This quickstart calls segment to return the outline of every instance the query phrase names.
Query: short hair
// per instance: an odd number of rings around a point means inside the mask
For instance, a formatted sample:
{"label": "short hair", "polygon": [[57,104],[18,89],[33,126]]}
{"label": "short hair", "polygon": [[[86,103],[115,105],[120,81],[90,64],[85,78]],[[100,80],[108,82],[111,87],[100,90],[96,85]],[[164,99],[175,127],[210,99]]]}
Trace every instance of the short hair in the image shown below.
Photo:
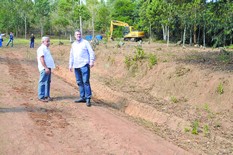
{"label": "short hair", "polygon": [[78,32],[82,34],[80,30],[78,29],[76,31],[75,29],[74,35],[77,31]]}
{"label": "short hair", "polygon": [[50,38],[47,36],[43,36],[41,41],[43,42],[48,39]]}

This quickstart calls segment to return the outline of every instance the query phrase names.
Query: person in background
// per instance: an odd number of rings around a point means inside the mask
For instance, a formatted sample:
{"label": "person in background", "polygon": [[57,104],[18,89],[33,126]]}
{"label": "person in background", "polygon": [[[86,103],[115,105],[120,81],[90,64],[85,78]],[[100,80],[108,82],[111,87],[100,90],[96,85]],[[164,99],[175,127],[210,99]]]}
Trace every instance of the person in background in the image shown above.
{"label": "person in background", "polygon": [[0,47],[2,47],[3,37],[5,34],[0,33]]}
{"label": "person in background", "polygon": [[35,38],[34,34],[31,34],[30,41],[30,48],[34,48],[34,44]]}
{"label": "person in background", "polygon": [[80,96],[80,98],[79,99],[74,101],[76,103],[82,102],[86,102],[86,104],[89,108],[91,106],[91,102],[90,101],[92,94],[90,83],[90,68],[94,66],[95,56],[94,52],[90,44],[87,40],[82,39],[81,31],[80,30],[76,30],[75,33],[75,37],[76,39],[72,44],[70,52],[69,65],[69,69],[72,73],[74,67],[75,78],[76,76],[76,82],[79,88]]}
{"label": "person in background", "polygon": [[55,68],[55,64],[52,56],[49,49],[50,43],[50,38],[46,36],[42,37],[42,42],[41,46],[37,49],[37,55],[38,67],[40,74],[40,76],[38,86],[38,97],[39,101],[45,102],[52,101],[52,99],[50,96],[50,92],[51,74],[51,69]]}
{"label": "person in background", "polygon": [[11,43],[11,47],[13,47],[13,44],[14,36],[12,32],[10,32],[10,37],[8,42],[6,46],[10,45],[8,44]]}

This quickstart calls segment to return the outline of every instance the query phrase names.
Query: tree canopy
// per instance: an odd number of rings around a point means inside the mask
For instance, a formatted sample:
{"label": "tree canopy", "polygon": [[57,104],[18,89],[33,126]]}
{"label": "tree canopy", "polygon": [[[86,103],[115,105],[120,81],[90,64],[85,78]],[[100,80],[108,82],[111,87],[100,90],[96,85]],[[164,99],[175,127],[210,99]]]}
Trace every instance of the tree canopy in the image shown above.
{"label": "tree canopy", "polygon": [[[64,35],[68,33],[73,33],[74,30],[80,28],[80,20],[82,20],[83,33],[88,34],[108,34],[111,20],[116,20],[125,22],[139,30],[145,31],[146,37],[151,37],[155,39],[175,42],[180,41],[187,44],[197,44],[205,46],[211,46],[215,47],[231,45],[233,41],[233,5],[232,0],[211,0],[207,2],[206,0],[105,0],[84,0],[33,0],[1,0],[0,13],[0,32],[5,33],[14,32],[17,36],[26,38],[32,33],[43,36],[44,35]],[[123,37],[122,28],[116,28],[115,37]]]}

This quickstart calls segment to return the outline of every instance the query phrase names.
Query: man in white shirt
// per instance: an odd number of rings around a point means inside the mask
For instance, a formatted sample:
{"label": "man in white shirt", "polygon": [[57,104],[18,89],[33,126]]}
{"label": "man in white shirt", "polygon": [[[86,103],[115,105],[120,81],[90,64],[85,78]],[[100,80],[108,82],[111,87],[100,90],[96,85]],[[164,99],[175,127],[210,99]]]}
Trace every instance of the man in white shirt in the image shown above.
{"label": "man in white shirt", "polygon": [[2,47],[3,38],[2,38],[5,34],[0,33],[0,47]]}
{"label": "man in white shirt", "polygon": [[37,49],[37,55],[38,67],[40,74],[40,76],[38,86],[38,97],[39,101],[45,102],[52,101],[52,99],[50,96],[50,92],[51,74],[51,69],[55,68],[55,64],[49,49],[50,43],[50,38],[46,36],[44,37],[42,37],[42,42],[41,46]]}
{"label": "man in white shirt", "polygon": [[72,73],[74,67],[75,76],[76,78],[76,82],[79,88],[80,96],[80,98],[79,99],[74,101],[76,103],[82,102],[86,102],[86,104],[89,108],[91,106],[91,102],[90,101],[92,94],[90,83],[90,68],[94,66],[95,56],[94,52],[91,46],[87,40],[82,39],[80,30],[76,30],[75,32],[75,36],[76,40],[73,43],[71,47],[70,54],[69,65],[69,69]]}

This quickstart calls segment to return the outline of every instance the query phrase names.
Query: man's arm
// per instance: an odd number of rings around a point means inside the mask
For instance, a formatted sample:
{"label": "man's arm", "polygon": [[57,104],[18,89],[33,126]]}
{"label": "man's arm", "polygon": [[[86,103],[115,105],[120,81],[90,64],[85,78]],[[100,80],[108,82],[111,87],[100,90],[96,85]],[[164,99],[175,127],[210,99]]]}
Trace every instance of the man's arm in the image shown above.
{"label": "man's arm", "polygon": [[45,69],[46,74],[49,74],[50,72],[49,68],[47,67],[44,59],[44,56],[41,56],[40,59],[41,63]]}
{"label": "man's arm", "polygon": [[90,67],[92,67],[94,66],[95,57],[95,54],[89,42],[87,42],[87,48],[89,53],[90,59],[90,65],[89,63]]}

